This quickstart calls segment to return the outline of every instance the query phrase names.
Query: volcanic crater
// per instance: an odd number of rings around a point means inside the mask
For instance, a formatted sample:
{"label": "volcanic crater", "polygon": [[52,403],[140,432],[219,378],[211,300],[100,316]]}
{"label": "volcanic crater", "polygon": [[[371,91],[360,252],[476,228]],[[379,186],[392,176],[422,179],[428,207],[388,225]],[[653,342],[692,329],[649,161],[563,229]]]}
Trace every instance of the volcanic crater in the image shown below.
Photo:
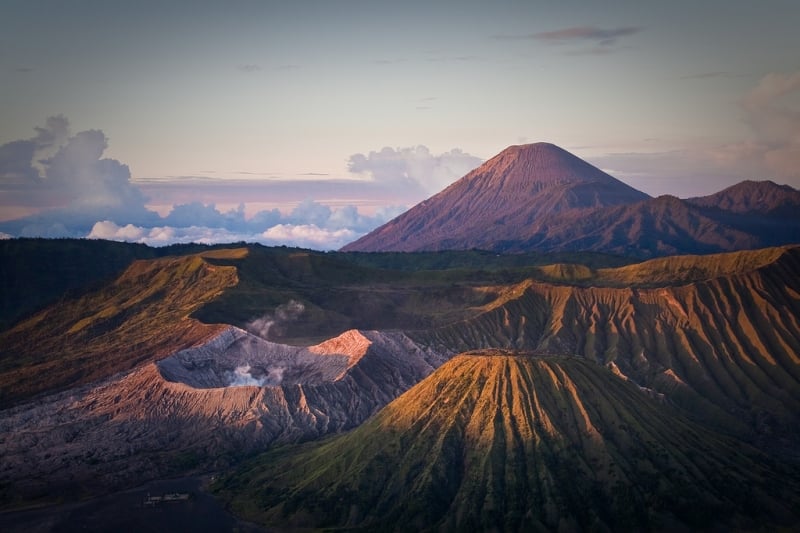
{"label": "volcanic crater", "polygon": [[336,381],[365,354],[371,342],[357,331],[346,332],[338,345],[328,342],[309,347],[292,346],[284,344],[274,343],[235,327],[231,327],[206,344],[182,350],[156,363],[159,371],[166,381],[181,383],[197,389],[204,389],[237,386],[251,386],[310,385]]}

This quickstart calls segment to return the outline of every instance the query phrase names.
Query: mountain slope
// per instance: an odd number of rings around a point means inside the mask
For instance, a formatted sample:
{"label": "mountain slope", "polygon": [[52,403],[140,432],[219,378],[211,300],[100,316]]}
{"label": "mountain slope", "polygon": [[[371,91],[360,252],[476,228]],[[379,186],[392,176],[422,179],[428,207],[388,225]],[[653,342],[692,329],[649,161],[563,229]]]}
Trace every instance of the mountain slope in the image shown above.
{"label": "mountain slope", "polygon": [[156,249],[141,245],[108,241],[90,240],[3,239],[0,244],[0,331],[6,329],[21,318],[44,306],[55,302],[69,292],[75,293],[98,283],[112,280],[136,259],[154,258],[157,254]]}
{"label": "mountain slope", "polygon": [[459,531],[588,529],[637,530],[672,530],[676,528],[771,527],[796,523],[799,481],[797,469],[776,465],[748,446],[695,425],[602,367],[570,357],[536,357],[495,353],[457,356],[354,431],[321,444],[273,452],[243,466],[237,473],[218,484],[218,490],[239,513],[270,526],[365,528],[371,530]]}
{"label": "mountain slope", "polygon": [[[314,438],[353,427],[416,383],[455,353],[483,347],[574,354],[609,369],[645,395],[663,398],[686,417],[751,444],[774,458],[796,463],[800,442],[800,247],[787,247],[717,255],[669,257],[612,268],[599,255],[559,254],[550,265],[543,256],[530,256],[530,263],[509,262],[492,254],[448,253],[441,260],[458,268],[435,267],[434,271],[396,270],[347,263],[352,254],[250,246],[241,250],[208,250],[196,255],[137,262],[114,282],[43,310],[0,336],[0,377],[4,394],[0,426],[0,470],[0,505],[12,504],[20,494],[74,494],[202,468],[223,468],[244,453],[286,442]],[[282,308],[288,302],[303,309],[298,316],[284,317]],[[400,255],[400,262],[407,267],[418,254]],[[249,386],[232,386],[234,376],[242,377]],[[441,258],[426,255],[425,264],[435,265]],[[390,265],[393,255],[385,255],[377,264]],[[269,324],[268,332],[250,323]],[[361,330],[339,335],[351,326]]]}
{"label": "mountain slope", "polygon": [[588,251],[619,254],[641,258],[692,253],[714,253],[787,244],[800,243],[800,191],[769,182],[746,182],[711,196],[684,200],[669,196],[652,199],[565,151],[546,142],[508,148],[444,190],[370,233],[344,247],[343,251],[415,251],[480,249],[501,252],[565,252]]}
{"label": "mountain slope", "polygon": [[691,253],[718,253],[726,251],[758,248],[761,240],[744,229],[739,230],[724,224],[707,215],[701,210],[673,196],[662,196],[633,204],[551,215],[534,226],[528,238],[494,244],[496,248],[509,252],[518,252],[534,249],[544,252],[567,251],[597,251],[644,258]]}
{"label": "mountain slope", "polygon": [[771,181],[758,181],[746,180],[714,194],[702,197],[689,198],[687,202],[697,206],[716,209],[740,214],[756,212],[765,213],[775,212],[784,208],[792,208],[800,204],[800,192],[787,185],[778,185]]}

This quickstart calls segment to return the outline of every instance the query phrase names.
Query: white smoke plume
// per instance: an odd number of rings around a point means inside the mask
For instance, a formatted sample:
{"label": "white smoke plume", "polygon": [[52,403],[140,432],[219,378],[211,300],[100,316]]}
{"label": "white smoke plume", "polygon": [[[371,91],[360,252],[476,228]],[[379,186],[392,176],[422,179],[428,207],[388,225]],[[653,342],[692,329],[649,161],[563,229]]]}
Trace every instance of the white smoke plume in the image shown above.
{"label": "white smoke plume", "polygon": [[291,300],[285,304],[279,305],[272,314],[267,314],[252,320],[244,325],[247,331],[268,341],[270,332],[275,326],[280,327],[298,318],[306,308],[301,302],[295,300]]}
{"label": "white smoke plume", "polygon": [[257,318],[247,323],[244,327],[247,331],[264,339],[268,339],[269,333],[275,321],[270,315],[265,315],[265,316]]}
{"label": "white smoke plume", "polygon": [[248,364],[238,366],[231,372],[227,372],[228,382],[228,386],[255,386],[259,387],[272,386],[280,386],[283,380],[284,374],[286,370],[286,366],[270,366],[264,374],[259,376],[253,374],[253,368]]}
{"label": "white smoke plume", "polygon": [[275,366],[269,368],[267,376],[265,380],[266,385],[275,386],[281,385],[286,368],[282,366]]}
{"label": "white smoke plume", "polygon": [[230,372],[229,386],[252,386],[263,387],[267,379],[263,378],[256,378],[251,373],[251,368],[249,364],[245,365],[239,366],[232,372]]}

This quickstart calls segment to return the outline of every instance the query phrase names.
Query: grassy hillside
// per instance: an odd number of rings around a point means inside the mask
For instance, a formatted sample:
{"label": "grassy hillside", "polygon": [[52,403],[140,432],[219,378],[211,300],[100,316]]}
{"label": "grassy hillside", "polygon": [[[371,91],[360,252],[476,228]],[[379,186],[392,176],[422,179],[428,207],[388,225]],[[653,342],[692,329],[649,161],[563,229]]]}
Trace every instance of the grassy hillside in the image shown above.
{"label": "grassy hillside", "polygon": [[[191,313],[204,303],[218,296],[224,289],[237,283],[236,268],[211,265],[201,254],[134,262],[114,281],[76,298],[65,300],[33,315],[0,334],[0,405],[4,406],[46,392],[52,392],[91,382],[134,367],[142,362],[155,360],[208,338],[220,329],[190,318]],[[228,252],[227,257],[241,257],[247,250]],[[218,258],[219,252],[211,254]]]}
{"label": "grassy hillside", "polygon": [[6,329],[19,319],[70,294],[74,295],[93,286],[112,280],[118,275],[134,260],[156,257],[156,249],[140,245],[94,240],[90,241],[33,239],[9,239],[0,241],[0,331]]}
{"label": "grassy hillside", "polygon": [[235,474],[220,481],[216,489],[238,513],[271,527],[309,527],[404,531],[452,530],[456,531],[589,529],[636,530],[718,527],[771,527],[790,524],[797,518],[799,480],[797,470],[774,463],[751,447],[697,425],[602,367],[572,357],[542,357],[502,353],[457,356],[351,433],[305,447],[272,451],[242,466]]}
{"label": "grassy hillside", "polygon": [[630,264],[638,260],[613,255],[590,252],[580,253],[543,253],[531,252],[515,254],[500,254],[496,252],[479,250],[446,250],[437,252],[350,252],[337,254],[347,261],[363,266],[385,269],[411,271],[460,269],[477,270],[481,269],[490,270],[512,269],[561,263],[580,264],[592,268],[611,268]]}
{"label": "grassy hillside", "polygon": [[[333,336],[349,329],[414,329],[448,323],[468,316],[472,307],[484,304],[489,296],[475,288],[504,274],[455,269],[414,272],[373,268],[350,263],[348,254],[328,254],[292,249],[251,247],[249,256],[240,261],[223,261],[216,264],[235,265],[241,282],[196,312],[195,317],[205,322],[226,322],[241,326],[256,318],[273,315],[276,308],[291,301],[301,302],[304,308],[302,313],[271,331],[271,340],[307,344]],[[512,280],[525,275],[515,273]]]}
{"label": "grassy hillside", "polygon": [[202,245],[192,244],[155,248],[140,244],[90,239],[21,239],[0,239],[0,331],[8,328],[19,320],[46,306],[62,300],[77,297],[89,290],[98,288],[114,280],[135,260],[196,253],[215,248]]}
{"label": "grassy hillside", "polygon": [[[616,266],[594,256],[512,258],[476,252],[436,254],[385,254],[323,253],[291,248],[186,246],[159,250],[83,241],[19,241],[28,258],[62,257],[53,270],[64,273],[69,258],[77,255],[89,271],[70,292],[0,332],[0,409],[30,429],[29,437],[40,443],[38,417],[9,407],[45,394],[92,383],[104,390],[103,416],[117,417],[120,381],[114,376],[206,341],[228,324],[245,327],[256,317],[272,326],[263,335],[273,341],[310,345],[352,329],[402,330],[405,341],[387,340],[378,360],[357,369],[358,379],[317,387],[259,391],[304,420],[319,415],[314,435],[346,426],[340,410],[369,414],[407,389],[453,353],[485,348],[576,355],[584,360],[505,358],[502,373],[494,363],[446,365],[431,393],[353,434],[301,452],[277,451],[225,482],[221,490],[247,514],[284,525],[378,527],[382,515],[411,530],[431,524],[447,529],[664,528],[706,526],[695,514],[732,516],[730,524],[745,528],[771,513],[778,525],[792,503],[782,490],[798,491],[794,467],[800,458],[800,247],[788,247],[710,256],[684,256]],[[292,416],[278,415],[266,400],[253,406],[263,423],[211,431],[225,451],[284,431]],[[73,439],[68,427],[120,428],[93,423],[97,398],[91,392],[82,404],[73,400],[48,433]],[[191,424],[198,403],[177,404],[175,392],[166,386],[162,400],[176,409],[169,415],[207,439],[209,425]],[[139,439],[140,426],[129,426],[135,442],[181,442],[164,422],[163,414],[143,421],[153,440]],[[19,262],[17,295],[32,290],[46,270],[24,274]],[[95,265],[105,245],[115,250],[107,269]],[[65,286],[56,283],[40,290],[49,299]],[[61,458],[40,446],[41,464]],[[222,398],[257,398],[216,388]],[[159,255],[121,265],[139,253]],[[430,356],[417,373],[413,357]],[[145,391],[135,405],[153,401]],[[7,440],[22,455],[27,447]],[[775,457],[791,466],[776,467]],[[375,495],[374,485],[389,487]],[[688,497],[676,489],[686,484]]]}
{"label": "grassy hillside", "polygon": [[[184,246],[158,250],[158,255],[173,251],[179,255],[133,264],[114,281],[100,281],[102,275],[136,255],[155,253],[152,249],[97,241],[31,241],[14,243],[28,264],[39,254],[41,264],[52,262],[57,273],[75,256],[77,265],[93,260],[93,268],[87,267],[89,290],[78,291],[0,334],[0,371],[11,384],[17,368],[48,363],[58,377],[12,385],[22,396],[4,389],[3,398],[25,397],[56,384],[82,383],[158,357],[191,340],[171,331],[173,324],[231,324],[243,327],[258,317],[273,321],[269,340],[309,345],[353,328],[414,331],[419,340],[462,350],[486,347],[498,347],[575,352],[605,364],[613,362],[638,382],[684,398],[697,407],[697,383],[705,383],[701,405],[722,406],[724,411],[754,405],[752,418],[766,405],[762,398],[774,397],[768,384],[795,388],[800,378],[793,355],[800,351],[797,297],[797,248],[779,248],[731,254],[661,259],[611,268],[595,255],[582,256],[588,264],[562,262],[566,257],[531,257],[532,265],[519,264],[520,258],[470,251],[439,254],[391,254],[325,253],[282,247],[247,246],[247,253],[230,255],[223,247]],[[37,289],[40,279],[49,279],[45,272],[32,270],[26,277],[17,274],[16,294],[28,291],[52,298],[69,283]],[[755,389],[734,374],[741,363],[712,363],[722,357],[716,345],[724,346],[732,361],[757,358],[765,361],[756,365]],[[770,416],[794,407],[794,392],[766,407]],[[279,316],[280,307],[294,301],[303,310],[283,321]],[[96,266],[105,247],[114,251],[106,267]],[[397,264],[396,270],[368,264]],[[173,318],[153,320],[166,312]],[[4,306],[14,298],[3,296]]]}

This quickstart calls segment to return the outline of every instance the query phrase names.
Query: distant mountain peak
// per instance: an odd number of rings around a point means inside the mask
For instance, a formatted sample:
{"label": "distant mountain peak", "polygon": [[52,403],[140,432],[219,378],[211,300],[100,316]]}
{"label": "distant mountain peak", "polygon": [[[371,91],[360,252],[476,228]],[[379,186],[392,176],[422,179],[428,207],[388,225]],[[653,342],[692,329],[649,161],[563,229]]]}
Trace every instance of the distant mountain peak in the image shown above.
{"label": "distant mountain peak", "polygon": [[793,208],[800,204],[800,192],[788,185],[781,185],[769,180],[759,181],[747,180],[736,184],[716,193],[702,197],[691,198],[686,201],[699,207],[714,208],[735,213],[762,212],[767,212],[788,206]]}
{"label": "distant mountain peak", "polygon": [[537,219],[565,211],[630,204],[648,199],[648,195],[629,186],[554,144],[540,142],[531,144],[510,146],[442,191],[364,237],[345,247],[345,251],[401,251],[480,248],[492,250],[499,241],[518,241]]}

